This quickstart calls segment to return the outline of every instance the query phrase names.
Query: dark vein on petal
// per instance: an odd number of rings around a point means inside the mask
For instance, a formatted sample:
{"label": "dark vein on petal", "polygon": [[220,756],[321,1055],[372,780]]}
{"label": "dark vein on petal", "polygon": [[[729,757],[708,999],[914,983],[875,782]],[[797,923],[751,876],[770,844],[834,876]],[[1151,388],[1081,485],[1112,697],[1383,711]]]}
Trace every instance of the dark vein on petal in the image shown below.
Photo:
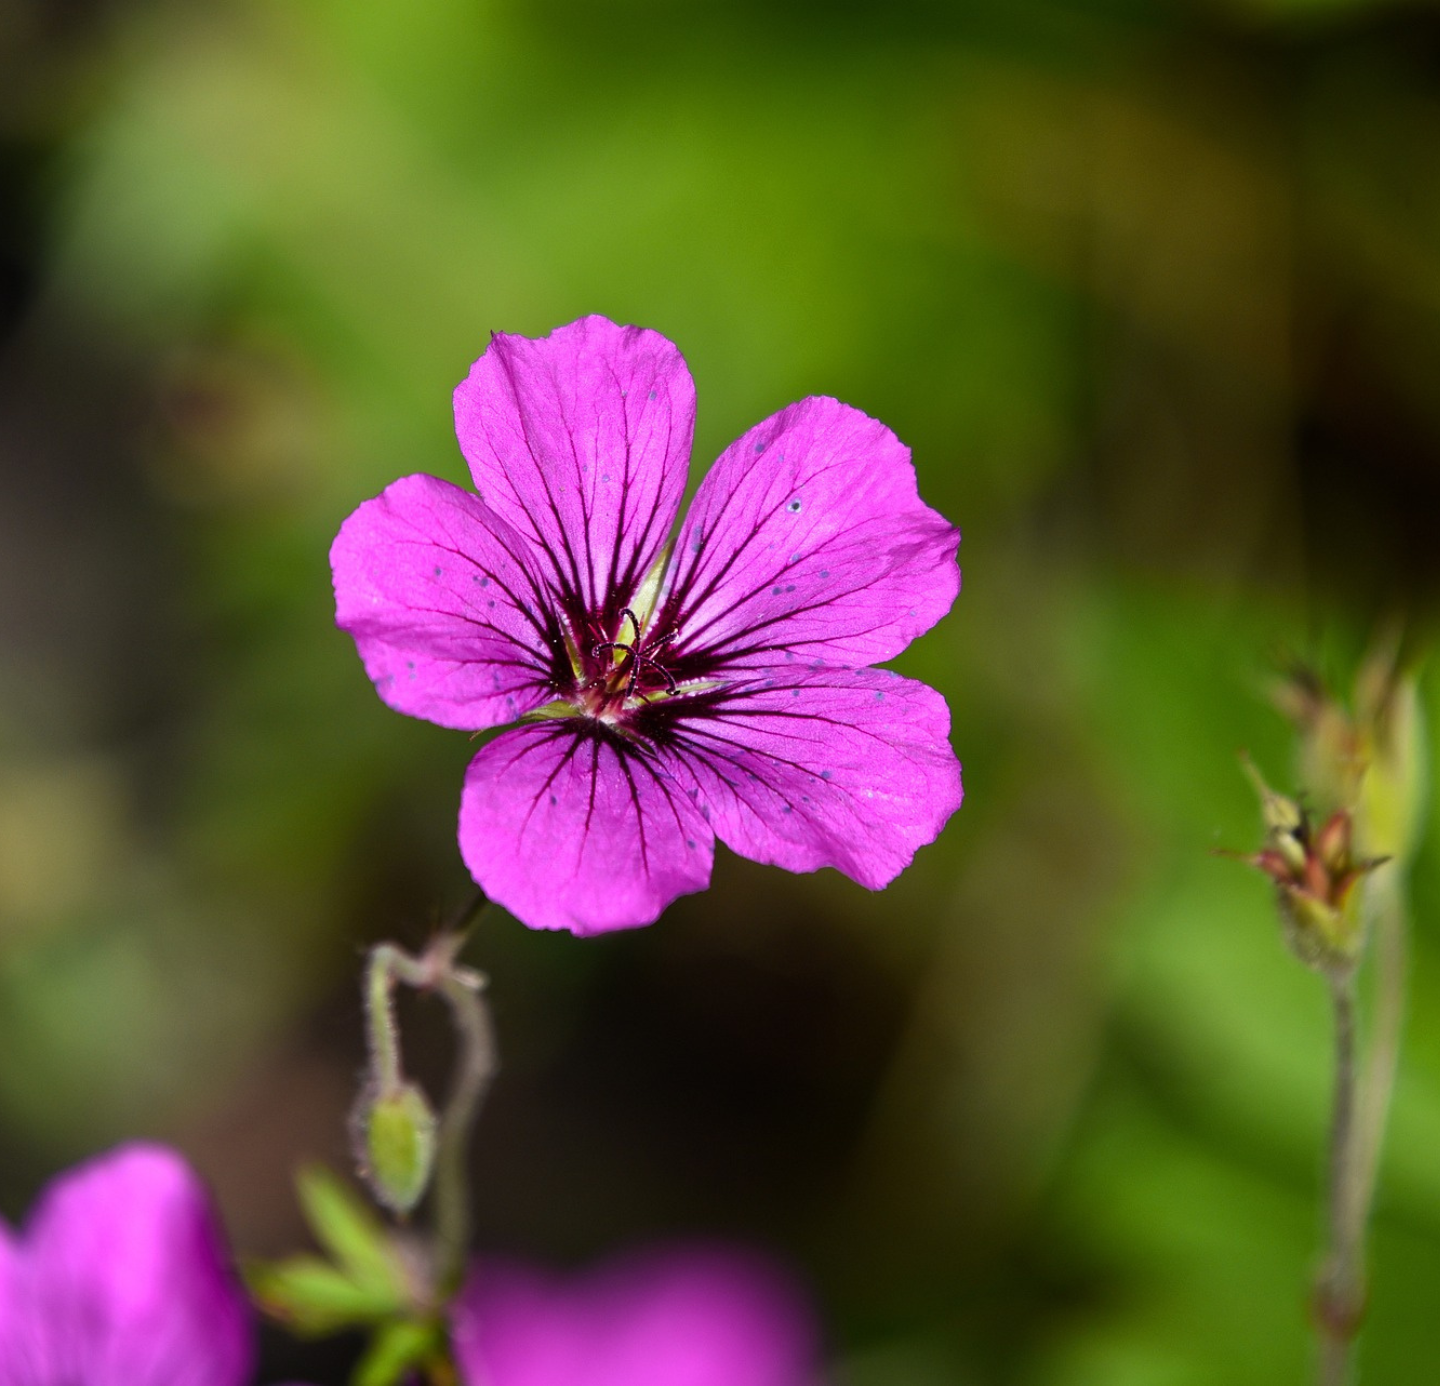
{"label": "dark vein on petal", "polygon": [[625,777],[635,815],[640,848],[642,868],[647,878],[651,876],[645,818],[638,789],[630,765],[628,757],[617,749],[616,754],[618,763]]}
{"label": "dark vein on petal", "polygon": [[[580,742],[576,739],[564,749],[560,758],[548,775],[535,795],[517,833],[517,838],[524,834],[542,798],[549,793],[562,771],[573,760]],[[548,749],[563,735],[568,735],[568,729],[547,729],[536,743],[526,748],[525,754],[539,754]],[[518,754],[507,768],[513,769],[520,759]]]}
{"label": "dark vein on petal", "polygon": [[[583,591],[577,559],[571,547],[569,536],[554,497],[548,477],[536,454],[530,424],[531,412],[523,401],[513,365],[507,352],[499,355],[500,363],[510,382],[511,392],[521,419],[521,434],[536,477],[544,490],[547,507],[554,520],[558,539],[568,561],[578,591]],[[536,528],[536,538],[543,553],[549,558],[563,589],[567,577],[558,563],[551,545]],[[528,506],[511,483],[511,490],[523,513],[535,523]],[[560,392],[558,378],[552,365],[547,369],[552,386],[558,398]]]}

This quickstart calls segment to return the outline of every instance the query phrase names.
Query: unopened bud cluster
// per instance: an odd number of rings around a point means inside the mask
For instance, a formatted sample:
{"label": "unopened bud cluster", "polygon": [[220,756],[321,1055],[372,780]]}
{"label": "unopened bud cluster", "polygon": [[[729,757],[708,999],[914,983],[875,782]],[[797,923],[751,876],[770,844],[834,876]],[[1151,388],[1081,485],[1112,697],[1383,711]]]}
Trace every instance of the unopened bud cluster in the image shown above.
{"label": "unopened bud cluster", "polygon": [[1356,887],[1364,876],[1381,864],[1385,858],[1358,858],[1353,851],[1354,827],[1351,812],[1337,809],[1317,829],[1302,804],[1272,791],[1251,767],[1261,798],[1266,831],[1263,849],[1247,859],[1275,882],[1280,910],[1291,949],[1308,965],[1327,971],[1350,968],[1358,956],[1364,936]]}
{"label": "unopened bud cluster", "polygon": [[1336,975],[1353,968],[1363,948],[1365,930],[1359,883],[1382,863],[1392,860],[1402,869],[1418,840],[1424,805],[1424,741],[1415,676],[1402,671],[1397,659],[1398,641],[1392,639],[1376,647],[1357,673],[1351,709],[1330,694],[1315,675],[1300,669],[1276,686],[1275,702],[1295,723],[1300,734],[1298,768],[1308,799],[1290,799],[1272,790],[1250,763],[1245,763],[1261,799],[1266,834],[1260,851],[1245,858],[1275,882],[1281,916],[1291,949],[1307,964]]}

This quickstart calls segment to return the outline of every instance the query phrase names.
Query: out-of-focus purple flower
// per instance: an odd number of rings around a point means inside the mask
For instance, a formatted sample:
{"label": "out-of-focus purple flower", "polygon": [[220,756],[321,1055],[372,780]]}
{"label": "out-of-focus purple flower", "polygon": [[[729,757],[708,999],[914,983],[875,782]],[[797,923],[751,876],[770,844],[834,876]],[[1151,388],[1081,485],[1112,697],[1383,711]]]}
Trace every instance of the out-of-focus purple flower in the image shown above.
{"label": "out-of-focus purple flower", "polygon": [[232,1272],[213,1210],[195,1175],[175,1153],[156,1146],[130,1144],[61,1175],[45,1191],[22,1231],[13,1235],[0,1224],[0,1386],[246,1386],[253,1364],[252,1324],[245,1297]]}
{"label": "out-of-focus purple flower", "polygon": [[872,889],[890,882],[961,803],[960,767],[949,745],[946,703],[929,687],[869,666],[893,657],[948,610],[959,588],[958,530],[920,501],[908,451],[883,424],[831,398],[806,398],[757,425],[725,451],[703,481],[670,553],[667,545],[685,485],[694,423],[694,386],[679,351],[661,335],[590,316],[536,340],[499,333],[455,393],[456,430],[479,496],[424,474],[400,479],[346,520],[331,551],[339,626],[351,633],[379,694],[392,708],[451,727],[478,730],[524,721],[482,748],[467,770],[460,811],[460,850],[478,884],[530,926],[590,933],[651,923],[673,898],[708,884],[716,836],[745,857],[803,872],[831,865]]}
{"label": "out-of-focus purple flower", "polygon": [[698,1246],[634,1253],[572,1277],[558,1277],[512,1264],[486,1261],[473,1273],[453,1311],[452,1330],[457,1363],[467,1386],[811,1386],[817,1376],[818,1340],[812,1309],[800,1289],[768,1260],[736,1249]]}

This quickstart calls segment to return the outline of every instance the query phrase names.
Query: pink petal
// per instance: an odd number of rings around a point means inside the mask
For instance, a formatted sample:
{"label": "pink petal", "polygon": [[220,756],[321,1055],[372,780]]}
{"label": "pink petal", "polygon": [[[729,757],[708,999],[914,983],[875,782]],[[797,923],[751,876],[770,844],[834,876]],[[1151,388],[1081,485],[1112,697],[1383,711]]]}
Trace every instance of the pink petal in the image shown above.
{"label": "pink petal", "polygon": [[485,892],[532,928],[565,929],[584,935],[651,923],[675,897],[704,888],[710,878],[714,839],[701,814],[652,751],[627,741],[605,725],[579,717],[519,727],[496,738],[473,759],[467,772],[461,801],[459,839],[466,866]]}
{"label": "pink petal", "polygon": [[253,1364],[251,1324],[245,1298],[230,1268],[211,1204],[195,1176],[175,1153],[159,1147],[132,1144],[79,1167],[52,1182],[33,1215],[22,1243],[25,1313],[31,1324],[34,1359],[18,1380],[40,1386],[74,1382],[100,1386],[246,1386]]}
{"label": "pink petal", "polygon": [[[20,1325],[20,1307],[18,1302],[20,1257],[15,1239],[4,1223],[0,1220],[0,1366],[19,1357],[18,1336]],[[0,1383],[5,1380],[0,1374]]]}
{"label": "pink petal", "polygon": [[487,1263],[472,1277],[455,1309],[454,1344],[466,1386],[723,1386],[809,1386],[815,1371],[816,1335],[810,1307],[794,1283],[761,1257],[721,1248],[688,1248],[631,1255],[570,1279],[552,1278],[517,1267]]}
{"label": "pink petal", "polygon": [[613,618],[629,603],[668,539],[685,485],[694,423],[694,387],[683,358],[672,344],[656,332],[620,326],[593,315],[537,339],[499,333],[455,392],[456,433],[480,494],[490,506],[529,539],[562,601]]}
{"label": "pink petal", "polygon": [[587,1386],[587,1373],[593,1370],[597,1326],[581,1295],[563,1282],[524,1267],[490,1262],[470,1278],[452,1310],[452,1344],[465,1386]]}
{"label": "pink petal", "polygon": [[872,890],[884,886],[909,864],[917,848],[933,841],[962,800],[961,768],[948,742],[949,714],[942,696],[926,686],[883,670],[794,671],[789,666],[754,671],[753,677],[722,692],[708,710],[676,721],[673,751],[693,777],[715,834],[741,856],[799,872],[830,865]]}
{"label": "pink petal", "polygon": [[820,661],[854,667],[889,660],[948,611],[959,589],[958,531],[919,499],[909,451],[883,424],[831,398],[811,397],[790,406],[753,428],[727,449],[704,479],[684,522],[667,586],[667,607],[656,628],[679,629],[675,651],[732,665],[775,663],[787,650],[810,664]]}
{"label": "pink petal", "polygon": [[437,478],[415,474],[393,483],[378,497],[360,506],[344,523],[330,551],[339,625],[353,636],[366,668],[382,699],[396,710],[450,727],[475,730],[509,722],[547,701],[555,648],[547,639],[548,615],[530,565],[527,542],[474,495]]}

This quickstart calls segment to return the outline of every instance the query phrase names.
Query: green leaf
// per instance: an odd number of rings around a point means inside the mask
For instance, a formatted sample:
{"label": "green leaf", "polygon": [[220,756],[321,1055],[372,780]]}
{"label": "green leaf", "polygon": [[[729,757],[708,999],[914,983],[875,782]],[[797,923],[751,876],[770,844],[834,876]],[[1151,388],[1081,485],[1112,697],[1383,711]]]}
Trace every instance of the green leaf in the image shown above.
{"label": "green leaf", "polygon": [[387,1325],[378,1331],[365,1355],[357,1366],[352,1379],[352,1386],[396,1386],[411,1369],[429,1361],[444,1350],[441,1326],[433,1321],[420,1322],[409,1320]]}
{"label": "green leaf", "polygon": [[406,1311],[406,1298],[389,1287],[360,1284],[329,1263],[316,1257],[300,1256],[279,1263],[251,1265],[245,1272],[251,1294],[263,1312],[280,1321],[299,1334],[320,1336],[359,1324],[372,1324]]}
{"label": "green leaf", "polygon": [[344,1181],[323,1166],[307,1166],[297,1175],[297,1190],[306,1219],[316,1237],[355,1285],[376,1293],[387,1293],[397,1300],[404,1300],[406,1287],[404,1275],[396,1260],[385,1225]]}

